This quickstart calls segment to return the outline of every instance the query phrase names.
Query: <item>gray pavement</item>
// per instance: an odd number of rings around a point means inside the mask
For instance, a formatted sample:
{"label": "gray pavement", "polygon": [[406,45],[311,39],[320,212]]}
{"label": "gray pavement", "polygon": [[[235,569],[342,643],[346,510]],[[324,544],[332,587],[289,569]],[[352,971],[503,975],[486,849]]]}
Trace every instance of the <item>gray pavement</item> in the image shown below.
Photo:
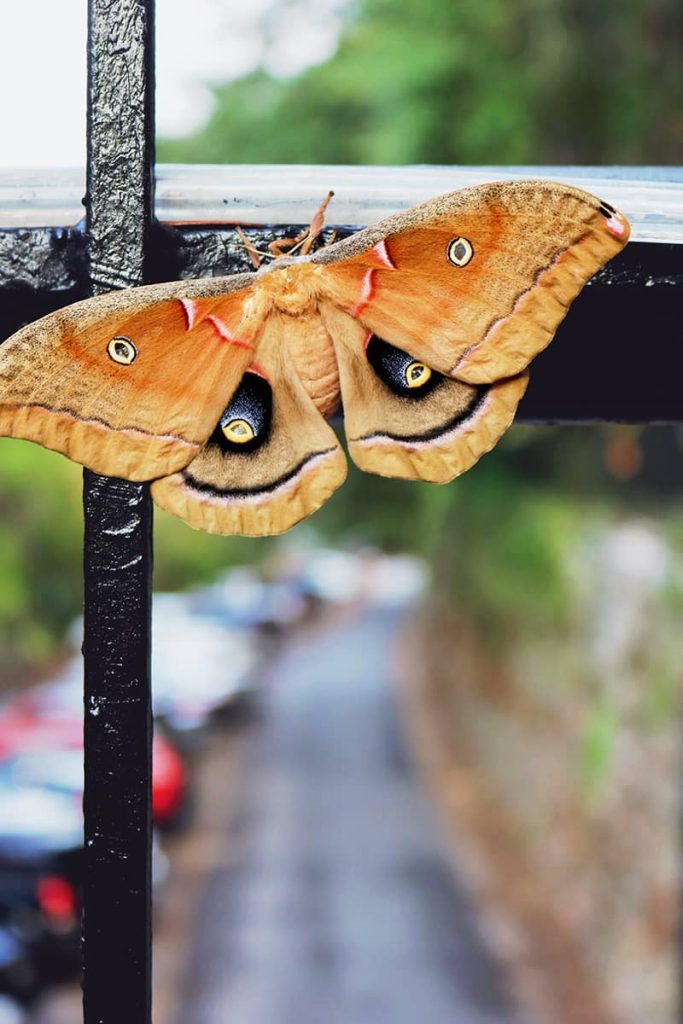
{"label": "gray pavement", "polygon": [[241,767],[242,803],[226,837],[225,855],[207,886],[197,918],[189,986],[177,1024],[423,1024],[522,1024],[502,974],[482,944],[470,905],[449,866],[437,824],[411,770],[392,699],[391,672],[400,620],[395,613],[371,611],[298,639],[276,662],[264,701],[264,718],[248,747]]}

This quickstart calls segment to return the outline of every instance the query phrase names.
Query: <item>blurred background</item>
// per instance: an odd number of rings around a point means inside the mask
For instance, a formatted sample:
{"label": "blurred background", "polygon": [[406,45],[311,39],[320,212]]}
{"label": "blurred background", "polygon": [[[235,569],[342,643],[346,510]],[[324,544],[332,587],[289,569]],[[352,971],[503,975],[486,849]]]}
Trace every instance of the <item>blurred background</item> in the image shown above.
{"label": "blurred background", "polygon": [[[155,759],[156,1015],[158,1024],[207,1024],[228,1019],[252,1024],[413,1022],[428,1013],[433,1021],[670,1024],[678,1019],[680,844],[680,617],[683,610],[683,434],[680,428],[515,428],[473,471],[446,488],[394,482],[355,473],[321,512],[280,539],[259,541],[201,536],[157,510],[155,525]],[[232,2],[158,0],[158,159],[189,163],[680,164],[683,141],[683,7],[675,0],[418,0]],[[79,468],[30,444],[0,444],[0,990],[8,992],[7,1020],[67,1024],[78,1019],[80,729],[81,479]],[[49,89],[12,46],[0,70],[14,99],[2,113],[4,166],[80,164],[83,160],[85,3],[33,3],[2,13],[6,35],[29,36],[53,74]]]}

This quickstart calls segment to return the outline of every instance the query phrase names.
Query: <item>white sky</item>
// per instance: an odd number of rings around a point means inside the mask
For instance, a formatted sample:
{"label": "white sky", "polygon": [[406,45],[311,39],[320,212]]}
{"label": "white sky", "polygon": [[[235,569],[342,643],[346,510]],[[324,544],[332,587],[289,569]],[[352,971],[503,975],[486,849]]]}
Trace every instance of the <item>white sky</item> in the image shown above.
{"label": "white sky", "polygon": [[[261,63],[274,74],[287,76],[310,64],[323,61],[334,52],[340,26],[339,14],[345,0],[191,0],[157,0],[157,134],[170,137],[187,134],[200,126],[210,114],[212,98],[207,84],[227,81],[249,71]],[[0,37],[4,41],[0,72],[0,167],[75,166],[85,160],[85,98],[86,0],[27,0],[23,3],[0,3]]]}

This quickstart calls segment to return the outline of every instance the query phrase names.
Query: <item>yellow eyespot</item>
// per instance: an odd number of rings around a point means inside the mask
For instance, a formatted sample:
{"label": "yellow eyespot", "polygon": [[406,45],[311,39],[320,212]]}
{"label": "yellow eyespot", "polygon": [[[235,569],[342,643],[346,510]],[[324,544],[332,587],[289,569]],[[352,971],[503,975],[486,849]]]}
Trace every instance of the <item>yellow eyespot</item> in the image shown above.
{"label": "yellow eyespot", "polygon": [[113,361],[123,365],[129,365],[134,361],[138,354],[135,346],[131,340],[123,336],[119,336],[112,339],[109,343],[107,350],[110,357]]}
{"label": "yellow eyespot", "polygon": [[460,236],[451,240],[448,245],[447,252],[447,259],[454,265],[458,267],[463,267],[469,263],[473,256],[473,249],[471,243],[465,238]]}
{"label": "yellow eyespot", "polygon": [[245,419],[237,418],[230,421],[221,428],[224,435],[228,441],[238,444],[244,444],[254,439],[255,435],[254,429]]}
{"label": "yellow eyespot", "polygon": [[405,369],[405,379],[406,385],[410,388],[420,387],[429,381],[432,375],[432,371],[429,367],[422,363],[417,361],[411,361]]}

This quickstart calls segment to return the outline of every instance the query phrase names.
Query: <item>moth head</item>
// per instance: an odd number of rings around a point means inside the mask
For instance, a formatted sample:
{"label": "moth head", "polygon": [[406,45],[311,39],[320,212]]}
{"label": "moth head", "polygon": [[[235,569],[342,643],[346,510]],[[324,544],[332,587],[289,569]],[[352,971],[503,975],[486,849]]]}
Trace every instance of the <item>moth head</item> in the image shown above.
{"label": "moth head", "polygon": [[129,365],[133,363],[138,354],[137,349],[133,342],[128,338],[124,336],[115,336],[109,343],[107,349],[108,355],[113,361],[122,365]]}
{"label": "moth head", "polygon": [[453,265],[459,268],[466,266],[471,260],[473,256],[473,248],[469,240],[462,236],[458,236],[450,240],[447,247],[447,259]]}

